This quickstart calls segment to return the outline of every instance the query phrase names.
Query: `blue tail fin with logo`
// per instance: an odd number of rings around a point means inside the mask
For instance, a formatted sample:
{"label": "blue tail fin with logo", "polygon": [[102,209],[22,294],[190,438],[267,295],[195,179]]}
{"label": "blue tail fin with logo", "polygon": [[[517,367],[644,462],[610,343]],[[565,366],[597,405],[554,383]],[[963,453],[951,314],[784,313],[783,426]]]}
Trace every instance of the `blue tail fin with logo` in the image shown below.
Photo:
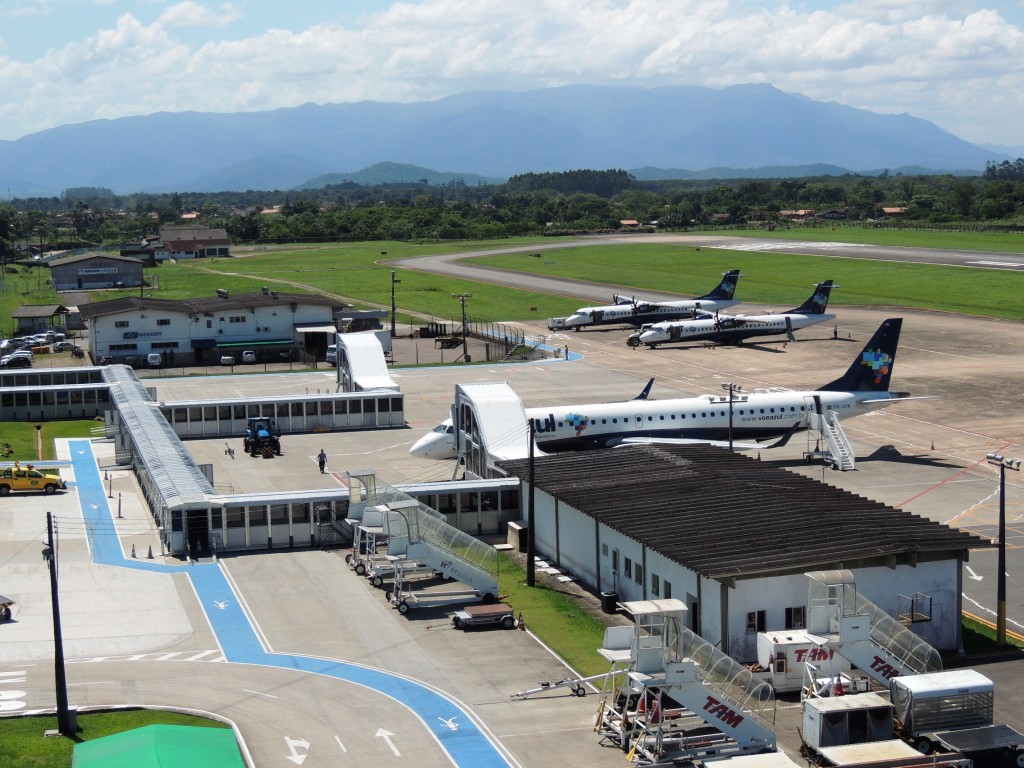
{"label": "blue tail fin with logo", "polygon": [[732,300],[734,295],[740,274],[740,270],[736,269],[725,273],[722,280],[716,288],[709,293],[698,298],[702,299],[717,300]]}
{"label": "blue tail fin with logo", "polygon": [[902,318],[892,318],[884,321],[843,376],[821,387],[820,391],[888,391],[902,325]]}
{"label": "blue tail fin with logo", "polygon": [[802,304],[785,314],[825,314],[831,291],[834,287],[832,280],[827,280],[816,285],[813,294]]}

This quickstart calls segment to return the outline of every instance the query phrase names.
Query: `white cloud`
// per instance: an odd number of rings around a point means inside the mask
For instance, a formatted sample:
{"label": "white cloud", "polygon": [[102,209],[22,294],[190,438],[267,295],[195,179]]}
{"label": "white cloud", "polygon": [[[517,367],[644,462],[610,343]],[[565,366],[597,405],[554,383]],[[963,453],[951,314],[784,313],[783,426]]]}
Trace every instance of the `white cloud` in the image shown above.
{"label": "white cloud", "polygon": [[151,24],[123,13],[113,26],[28,62],[0,58],[0,125],[17,135],[60,123],[169,110],[229,111],[270,109],[310,102],[431,99],[470,89],[517,90],[573,83],[691,84],[718,87],[747,82],[770,83],[783,90],[887,113],[906,112],[929,120],[969,140],[1017,143],[1024,107],[1012,96],[1024,90],[1024,34],[996,9],[957,10],[952,3],[927,0],[914,4],[876,0],[804,11],[805,3],[745,4],[734,1],[662,0],[507,0],[500,4],[466,0],[401,1],[361,18],[357,28],[324,23],[297,30],[274,28],[242,39],[218,39],[215,29],[240,17],[237,5],[209,7],[188,0],[167,7]]}

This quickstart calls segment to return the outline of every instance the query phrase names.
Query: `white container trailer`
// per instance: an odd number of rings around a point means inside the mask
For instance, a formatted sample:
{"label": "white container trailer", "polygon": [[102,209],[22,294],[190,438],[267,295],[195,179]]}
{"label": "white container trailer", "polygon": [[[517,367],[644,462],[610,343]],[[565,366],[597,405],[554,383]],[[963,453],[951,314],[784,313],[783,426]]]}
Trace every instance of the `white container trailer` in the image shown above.
{"label": "white container trailer", "polygon": [[788,692],[799,691],[808,680],[808,664],[815,669],[815,678],[838,678],[841,673],[848,674],[852,671],[851,663],[828,646],[826,639],[812,634],[802,629],[757,633],[758,666],[768,672],[760,672],[757,677],[770,683],[776,692]]}

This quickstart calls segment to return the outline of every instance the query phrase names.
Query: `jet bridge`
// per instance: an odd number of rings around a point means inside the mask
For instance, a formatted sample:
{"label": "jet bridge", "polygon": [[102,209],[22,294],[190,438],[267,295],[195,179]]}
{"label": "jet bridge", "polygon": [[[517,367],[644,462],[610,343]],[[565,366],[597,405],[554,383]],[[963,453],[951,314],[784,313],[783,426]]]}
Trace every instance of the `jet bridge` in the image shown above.
{"label": "jet bridge", "polygon": [[854,576],[850,570],[812,571],[804,575],[810,579],[808,605],[808,632],[825,637],[825,645],[865,672],[873,680],[888,689],[891,678],[942,670],[941,656],[935,648],[857,592]]}
{"label": "jet bridge", "polygon": [[[460,461],[456,464],[464,464],[467,474],[475,478],[491,478],[500,474],[495,468],[495,462],[512,459],[527,458],[529,454],[530,432],[527,416],[521,400],[505,381],[456,385],[454,399],[451,411],[457,449]],[[537,456],[544,455],[535,445],[534,452]]]}
{"label": "jet bridge", "polygon": [[612,646],[599,652],[613,664],[608,676],[622,682],[602,696],[596,729],[602,733],[602,741],[613,742],[626,752],[628,761],[648,765],[774,751],[777,745],[774,730],[775,707],[773,691],[768,684],[754,679],[749,671],[684,626],[685,603],[674,599],[621,603],[622,608],[635,619],[628,655],[621,637],[606,635]]}

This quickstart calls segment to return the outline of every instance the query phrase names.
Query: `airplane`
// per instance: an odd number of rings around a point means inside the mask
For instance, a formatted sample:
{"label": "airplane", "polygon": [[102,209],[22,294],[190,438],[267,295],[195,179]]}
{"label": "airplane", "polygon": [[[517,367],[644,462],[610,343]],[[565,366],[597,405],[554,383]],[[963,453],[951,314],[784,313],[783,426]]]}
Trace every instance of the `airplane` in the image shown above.
{"label": "airplane", "polygon": [[825,313],[831,291],[835,287],[830,279],[816,285],[813,293],[803,304],[791,310],[780,313],[766,313],[759,315],[719,315],[700,317],[691,320],[663,322],[643,326],[641,330],[629,336],[627,344],[632,347],[645,345],[652,349],[663,343],[695,341],[712,341],[722,344],[734,343],[739,345],[747,338],[785,334],[790,341],[794,341],[793,332],[822,322],[834,320],[835,315]]}
{"label": "airplane", "polygon": [[547,322],[548,329],[554,331],[573,329],[577,331],[586,326],[629,324],[639,326],[645,323],[696,317],[701,312],[712,312],[741,303],[733,298],[740,273],[738,269],[723,274],[723,279],[715,289],[703,296],[693,299],[664,302],[652,302],[638,301],[618,295],[613,296],[614,304],[603,306],[585,307],[577,310],[570,316],[562,318],[549,318]]}
{"label": "airplane", "polygon": [[[910,397],[908,393],[888,391],[903,318],[885,320],[842,376],[816,389],[744,393],[731,392],[732,397],[708,394],[691,398],[652,400],[642,394],[640,398],[623,402],[529,408],[524,411],[533,422],[536,445],[545,452],[614,446],[632,443],[694,443],[736,446],[732,439],[757,441],[782,438],[773,445],[744,444],[741,448],[779,446],[797,431],[808,429],[809,413],[833,414],[841,420],[868,413]],[[409,454],[432,459],[458,458],[452,419],[447,419],[413,445]]]}

